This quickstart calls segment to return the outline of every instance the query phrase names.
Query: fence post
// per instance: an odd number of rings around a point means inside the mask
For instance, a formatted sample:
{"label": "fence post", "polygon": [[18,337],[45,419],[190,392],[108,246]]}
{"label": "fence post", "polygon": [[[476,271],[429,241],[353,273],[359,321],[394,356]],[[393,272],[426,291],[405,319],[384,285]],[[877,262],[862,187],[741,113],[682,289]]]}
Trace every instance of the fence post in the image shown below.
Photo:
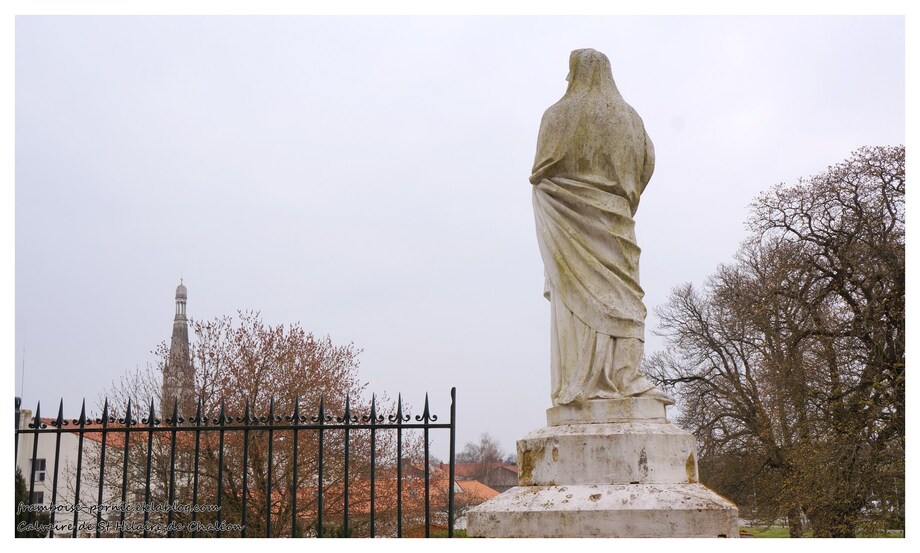
{"label": "fence post", "polygon": [[[109,420],[108,409],[108,399],[106,398],[104,404],[101,421],[102,426],[101,435],[101,447],[97,506],[101,507],[103,504],[104,472],[105,468],[105,458],[107,443],[107,428]],[[100,507],[97,511],[96,522],[95,537],[99,539],[101,531],[100,529],[102,518],[102,510]]]}
{"label": "fence post", "polygon": [[397,417],[397,505],[397,537],[402,537],[402,447],[402,424],[403,420],[401,394],[398,395]]}
{"label": "fence post", "polygon": [[[60,450],[61,436],[63,424],[63,399],[61,399],[59,406],[59,410],[57,418],[54,424],[56,428],[54,467],[54,472],[52,488],[52,494],[51,505],[57,505],[57,491],[58,483]],[[56,516],[56,509],[52,509],[51,513],[50,522],[52,530],[48,536],[54,538],[54,533],[53,529]]]}
{"label": "fence post", "polygon": [[321,395],[318,420],[319,427],[318,444],[318,466],[317,489],[317,537],[323,537],[322,515],[323,507],[323,454],[324,442],[323,427],[325,423],[324,395]]}
{"label": "fence post", "polygon": [[268,436],[267,482],[266,489],[266,537],[271,537],[272,500],[271,502],[272,484],[273,458],[273,428],[275,420],[274,409],[274,398],[272,397],[270,401],[270,410],[268,420],[269,425]]}
{"label": "fence post", "polygon": [[127,403],[127,407],[124,420],[125,430],[124,434],[123,465],[122,481],[121,502],[121,506],[119,520],[119,538],[124,537],[124,530],[126,511],[126,499],[128,475],[129,451],[130,436],[128,430],[133,421],[131,419],[131,400],[129,399]]}
{"label": "fence post", "polygon": [[243,420],[244,424],[243,437],[243,462],[241,512],[241,537],[246,537],[246,520],[248,485],[248,443],[250,424],[255,420],[251,420],[249,402],[248,397],[245,403],[245,407]]}
{"label": "fence post", "polygon": [[429,459],[430,453],[429,449],[430,445],[429,440],[430,417],[428,395],[426,392],[424,407],[422,416],[416,418],[424,422],[423,436],[424,444],[424,461],[425,517],[425,538],[430,537],[430,466]]}
{"label": "fence post", "polygon": [[343,528],[343,537],[349,537],[349,451],[349,447],[350,435],[349,428],[351,424],[350,399],[350,395],[346,395],[346,400],[345,411],[343,419],[345,425],[344,432],[344,486],[343,493],[344,505]]}
{"label": "fence post", "polygon": [[450,429],[449,476],[448,523],[448,537],[453,537],[454,533],[454,505],[455,493],[454,489],[455,475],[455,447],[456,425],[456,387],[452,387],[451,392],[450,423]]}
{"label": "fence post", "polygon": [[150,503],[150,487],[152,459],[153,437],[153,429],[156,423],[155,413],[153,400],[151,398],[148,417],[146,421],[148,428],[147,457],[145,483],[144,517],[143,534],[144,539],[148,537],[148,527],[150,511],[149,507]]}
{"label": "fence post", "polygon": [[[83,399],[79,421],[79,429],[78,450],[76,474],[75,495],[74,505],[80,505],[80,493],[82,464],[82,459],[84,436],[84,431],[86,419],[85,412],[85,399]],[[74,509],[74,513],[72,537],[77,538],[79,509]]]}
{"label": "fence post", "polygon": [[298,442],[299,434],[297,427],[300,421],[299,406],[299,395],[295,400],[295,405],[292,420],[294,426],[293,447],[292,494],[292,517],[291,522],[292,526],[291,533],[291,537],[297,537],[297,502],[298,480]]}
{"label": "fence post", "polygon": [[[38,441],[40,436],[37,432],[33,436],[33,443],[32,454],[29,465],[29,493],[28,502],[30,506],[33,504],[35,477],[35,461],[37,454]],[[34,418],[34,422],[31,426],[36,429],[41,428],[40,409],[40,402],[38,402]],[[30,525],[34,522],[34,512],[30,509],[27,515],[27,524]]]}
{"label": "fence post", "polygon": [[[195,441],[194,464],[193,476],[192,519],[193,523],[197,522],[198,490],[199,490],[199,471],[200,449],[200,441],[202,417],[202,398],[199,396],[197,403],[195,421]],[[193,533],[193,537],[198,537],[199,533],[197,524]]]}
{"label": "fence post", "polygon": [[19,433],[21,422],[21,398],[17,396],[15,399],[15,426],[16,434],[15,432],[14,451],[14,462],[18,467],[18,453]]}
{"label": "fence post", "polygon": [[174,509],[172,508],[175,501],[175,465],[176,461],[175,457],[176,449],[177,427],[179,422],[178,411],[178,396],[174,400],[174,407],[172,413],[171,420],[166,420],[171,426],[170,459],[169,489],[168,496],[168,500],[169,506],[167,524],[167,537],[174,537],[173,525],[174,517],[173,513]]}
{"label": "fence post", "polygon": [[222,520],[223,490],[223,462],[225,431],[225,404],[223,398],[221,402],[218,422],[219,426],[219,440],[218,463],[217,500],[217,507],[216,522],[217,529],[214,537],[218,538],[222,537],[220,528]]}
{"label": "fence post", "polygon": [[372,399],[370,411],[369,421],[371,425],[370,432],[370,453],[371,457],[370,462],[370,537],[375,538],[375,492],[376,452],[376,431],[377,417],[375,405],[376,401],[375,394],[372,394]]}

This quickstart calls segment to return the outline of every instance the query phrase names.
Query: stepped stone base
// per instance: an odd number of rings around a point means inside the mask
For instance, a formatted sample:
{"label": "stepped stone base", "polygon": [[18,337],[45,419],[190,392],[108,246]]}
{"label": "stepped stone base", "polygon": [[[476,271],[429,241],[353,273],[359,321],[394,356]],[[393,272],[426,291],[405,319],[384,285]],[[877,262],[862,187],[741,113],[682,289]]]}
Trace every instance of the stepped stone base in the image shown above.
{"label": "stepped stone base", "polygon": [[570,424],[593,423],[646,422],[667,422],[666,407],[661,401],[647,398],[625,398],[613,400],[589,400],[581,404],[565,405],[558,405],[547,409],[546,413],[548,426],[556,426]]}
{"label": "stepped stone base", "polygon": [[545,427],[530,433],[518,441],[519,485],[524,486],[611,483],[694,483],[698,482],[697,473],[696,442],[691,434],[670,423],[628,423],[579,424]]}
{"label": "stepped stone base", "polygon": [[468,512],[468,535],[472,537],[561,537],[656,537],[738,537],[737,510],[734,505],[700,484],[599,484],[563,486],[522,486],[513,488]]}
{"label": "stepped stone base", "polygon": [[548,426],[534,431],[518,441],[519,485],[467,512],[467,534],[472,537],[738,537],[737,508],[730,502],[698,483],[696,444],[692,435],[667,421],[664,403],[646,397],[604,400],[591,400],[577,405],[555,406],[546,411]]}

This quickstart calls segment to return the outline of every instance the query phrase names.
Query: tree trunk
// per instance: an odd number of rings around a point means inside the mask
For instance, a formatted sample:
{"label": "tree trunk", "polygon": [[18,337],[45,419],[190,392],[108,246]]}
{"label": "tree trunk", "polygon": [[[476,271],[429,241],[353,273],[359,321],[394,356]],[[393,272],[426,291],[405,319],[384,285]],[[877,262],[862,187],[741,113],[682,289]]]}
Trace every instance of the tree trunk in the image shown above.
{"label": "tree trunk", "polygon": [[793,507],[788,510],[787,517],[789,524],[789,530],[790,538],[803,538],[803,533],[801,512],[798,507]]}

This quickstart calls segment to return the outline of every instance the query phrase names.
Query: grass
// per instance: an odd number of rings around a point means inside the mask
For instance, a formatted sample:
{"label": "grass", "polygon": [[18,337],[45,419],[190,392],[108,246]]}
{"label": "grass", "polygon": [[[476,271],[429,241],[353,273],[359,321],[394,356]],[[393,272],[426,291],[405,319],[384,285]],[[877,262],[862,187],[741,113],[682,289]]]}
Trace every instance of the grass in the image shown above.
{"label": "grass", "polygon": [[[789,527],[742,527],[740,531],[749,533],[756,538],[789,538]],[[888,533],[882,533],[859,535],[856,537],[865,538],[904,538],[904,531],[893,531]],[[804,534],[805,537],[812,537],[811,532],[807,530]]]}

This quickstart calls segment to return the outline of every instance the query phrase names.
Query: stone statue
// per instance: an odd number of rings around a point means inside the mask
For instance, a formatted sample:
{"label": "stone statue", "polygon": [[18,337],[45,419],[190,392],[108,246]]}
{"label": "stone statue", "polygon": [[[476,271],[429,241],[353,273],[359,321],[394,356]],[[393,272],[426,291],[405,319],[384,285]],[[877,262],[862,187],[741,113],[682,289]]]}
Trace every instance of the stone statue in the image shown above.
{"label": "stone statue", "polygon": [[639,250],[635,240],[633,215],[654,168],[654,152],[641,120],[616,89],[607,57],[595,50],[577,50],[571,53],[568,89],[562,99],[545,111],[541,124],[535,164],[531,179],[538,241],[545,267],[546,291],[552,310],[552,406],[546,410],[547,426],[533,430],[517,442],[519,485],[466,512],[468,537],[738,537],[737,507],[699,483],[696,441],[692,435],[667,421],[667,406],[674,401],[651,384],[637,368],[643,354],[645,309],[639,279]]}
{"label": "stone statue", "polygon": [[609,61],[604,54],[589,48],[571,52],[568,86],[564,97],[545,111],[541,123],[531,183],[538,242],[545,268],[546,285],[544,294],[551,303],[551,364],[553,405],[580,405],[587,400],[632,397],[654,398],[671,405],[673,400],[650,383],[638,370],[643,353],[646,310],[642,300],[644,294],[639,282],[639,248],[636,243],[633,216],[654,169],[654,149],[639,115],[622,97],[613,79]]}

